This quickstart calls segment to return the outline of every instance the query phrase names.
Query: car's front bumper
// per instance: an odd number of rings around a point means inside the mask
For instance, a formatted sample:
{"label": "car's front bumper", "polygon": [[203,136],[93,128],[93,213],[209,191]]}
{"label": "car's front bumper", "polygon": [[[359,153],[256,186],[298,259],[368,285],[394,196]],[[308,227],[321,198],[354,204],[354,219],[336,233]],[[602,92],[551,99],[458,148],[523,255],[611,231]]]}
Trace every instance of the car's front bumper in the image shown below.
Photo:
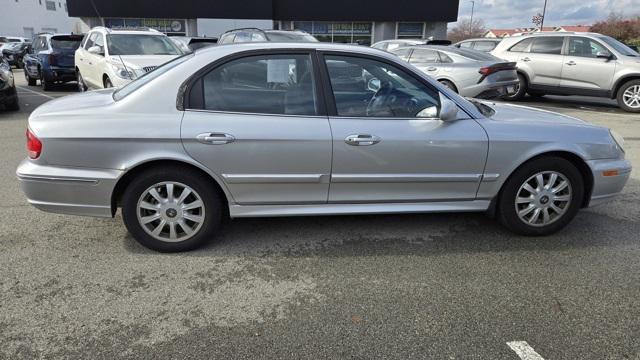
{"label": "car's front bumper", "polygon": [[606,159],[604,160],[592,160],[587,162],[592,172],[594,182],[590,201],[588,206],[596,206],[610,201],[621,193],[631,174],[632,167],[630,161],[625,159],[611,160]]}
{"label": "car's front bumper", "polygon": [[9,103],[14,101],[17,96],[16,88],[13,86],[9,86],[4,89],[0,90],[0,104],[4,104]]}
{"label": "car's front bumper", "polygon": [[30,204],[41,210],[51,212],[75,215],[103,217],[112,217],[111,197],[116,184],[123,172],[118,170],[108,169],[99,169],[64,167],[37,164],[26,158],[19,166],[16,172],[22,188]]}

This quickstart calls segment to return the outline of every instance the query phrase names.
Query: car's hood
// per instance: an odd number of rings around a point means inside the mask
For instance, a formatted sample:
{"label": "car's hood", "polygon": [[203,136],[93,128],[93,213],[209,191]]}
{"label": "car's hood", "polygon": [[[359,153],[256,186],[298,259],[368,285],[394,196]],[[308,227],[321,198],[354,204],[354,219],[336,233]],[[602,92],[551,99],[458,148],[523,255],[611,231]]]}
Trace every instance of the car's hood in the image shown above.
{"label": "car's hood", "polygon": [[179,56],[177,55],[122,55],[120,56],[111,56],[114,58],[121,59],[127,67],[132,68],[138,69],[142,69],[146,67],[154,67],[159,66]]}
{"label": "car's hood", "polygon": [[57,116],[63,114],[73,117],[74,113],[83,113],[81,110],[88,108],[103,106],[108,105],[114,102],[112,95],[115,90],[114,88],[95,91],[91,91],[58,98],[45,103],[32,112],[29,119],[30,125],[32,121],[42,118],[43,119],[50,116]]}
{"label": "car's hood", "polygon": [[595,126],[587,122],[577,118],[549,111],[518,105],[502,103],[486,102],[482,102],[491,107],[496,113],[488,117],[494,120],[511,122],[534,123],[540,124],[544,123],[553,124],[572,125]]}

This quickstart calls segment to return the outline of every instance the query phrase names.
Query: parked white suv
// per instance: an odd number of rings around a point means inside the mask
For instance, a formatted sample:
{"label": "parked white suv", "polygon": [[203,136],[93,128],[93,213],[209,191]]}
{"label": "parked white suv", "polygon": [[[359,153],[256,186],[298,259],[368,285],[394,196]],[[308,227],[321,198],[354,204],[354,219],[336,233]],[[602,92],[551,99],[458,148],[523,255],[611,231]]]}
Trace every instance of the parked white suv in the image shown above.
{"label": "parked white suv", "polygon": [[89,89],[96,89],[123,86],[159,66],[184,53],[165,35],[155,30],[114,30],[103,27],[96,27],[87,33],[80,46],[75,53],[76,74],[80,91],[85,91]]}

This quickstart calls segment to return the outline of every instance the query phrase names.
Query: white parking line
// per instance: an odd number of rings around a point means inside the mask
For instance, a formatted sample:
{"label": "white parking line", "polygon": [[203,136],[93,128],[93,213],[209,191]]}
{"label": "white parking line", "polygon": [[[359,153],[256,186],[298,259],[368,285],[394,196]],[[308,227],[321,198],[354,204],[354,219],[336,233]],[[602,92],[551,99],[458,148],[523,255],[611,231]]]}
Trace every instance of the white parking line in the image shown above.
{"label": "white parking line", "polygon": [[537,353],[526,341],[514,341],[505,343],[523,360],[544,360],[544,358]]}
{"label": "white parking line", "polygon": [[30,93],[36,94],[49,99],[54,99],[56,98],[45,94],[40,93],[21,86],[17,86],[18,89],[29,92]]}

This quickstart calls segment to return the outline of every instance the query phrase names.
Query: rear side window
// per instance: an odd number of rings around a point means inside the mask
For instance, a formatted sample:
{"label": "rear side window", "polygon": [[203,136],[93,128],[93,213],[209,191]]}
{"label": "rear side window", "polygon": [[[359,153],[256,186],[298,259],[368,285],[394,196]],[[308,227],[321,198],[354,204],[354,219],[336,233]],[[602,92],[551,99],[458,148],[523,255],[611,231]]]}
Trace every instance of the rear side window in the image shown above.
{"label": "rear side window", "polygon": [[489,52],[496,48],[497,43],[496,42],[488,41],[479,41],[475,43],[474,49],[479,50],[477,51]]}
{"label": "rear side window", "polygon": [[457,47],[462,48],[471,48],[473,44],[473,42],[464,42],[462,43]]}
{"label": "rear side window", "polygon": [[514,52],[527,52],[529,48],[529,47],[533,41],[533,38],[528,38],[519,42],[510,48],[509,51]]}
{"label": "rear side window", "polygon": [[260,55],[247,57],[228,62],[212,70],[202,78],[203,104],[204,110],[249,113],[303,115],[314,115],[318,114],[312,63],[310,55]]}
{"label": "rear side window", "polygon": [[531,47],[530,53],[553,54],[561,55],[564,39],[563,37],[537,37],[534,41]]}
{"label": "rear side window", "polygon": [[415,49],[411,57],[410,63],[414,64],[419,63],[440,63],[440,58],[437,51],[429,49]]}
{"label": "rear side window", "polygon": [[394,54],[404,60],[407,61],[411,52],[411,48],[401,48],[391,51]]}

